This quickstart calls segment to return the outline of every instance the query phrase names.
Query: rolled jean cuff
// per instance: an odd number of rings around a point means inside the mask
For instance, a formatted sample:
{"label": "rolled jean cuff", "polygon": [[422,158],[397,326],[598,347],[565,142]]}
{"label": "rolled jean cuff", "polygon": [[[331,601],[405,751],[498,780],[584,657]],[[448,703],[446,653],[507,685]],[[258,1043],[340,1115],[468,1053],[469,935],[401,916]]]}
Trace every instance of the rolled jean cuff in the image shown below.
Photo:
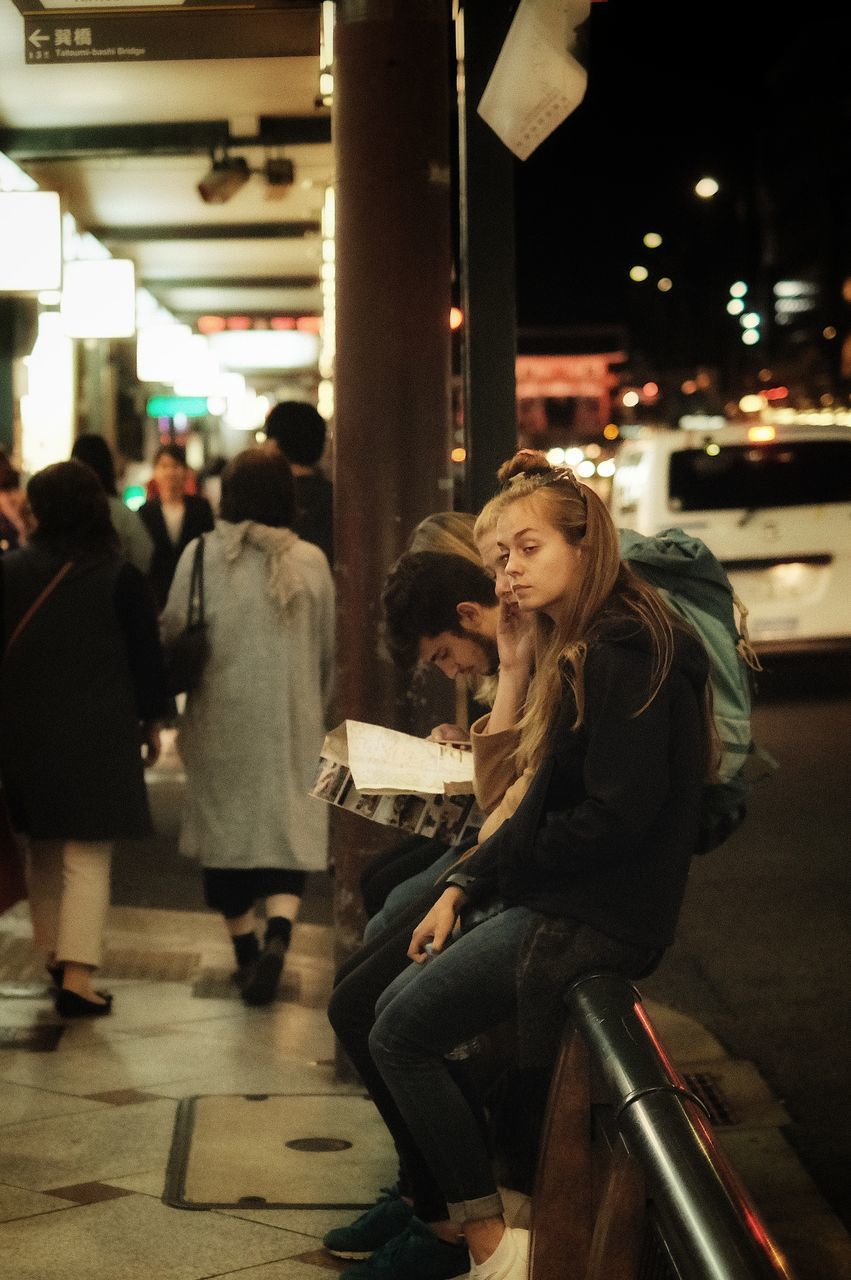
{"label": "rolled jean cuff", "polygon": [[447,1206],[449,1219],[454,1223],[462,1224],[466,1222],[502,1216],[504,1212],[503,1203],[499,1192],[479,1198],[457,1202],[449,1202]]}

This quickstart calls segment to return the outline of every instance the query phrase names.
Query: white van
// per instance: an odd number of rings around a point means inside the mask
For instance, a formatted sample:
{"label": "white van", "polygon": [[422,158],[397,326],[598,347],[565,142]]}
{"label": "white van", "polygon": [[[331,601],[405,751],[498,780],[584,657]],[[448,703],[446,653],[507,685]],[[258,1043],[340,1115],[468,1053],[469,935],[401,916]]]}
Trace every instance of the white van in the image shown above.
{"label": "white van", "polygon": [[620,446],[609,505],[616,524],[648,535],[674,525],[701,538],[724,564],[737,594],[748,609],[747,625],[754,648],[762,652],[831,651],[851,650],[851,428],[836,426],[725,425],[715,429],[644,429]]}

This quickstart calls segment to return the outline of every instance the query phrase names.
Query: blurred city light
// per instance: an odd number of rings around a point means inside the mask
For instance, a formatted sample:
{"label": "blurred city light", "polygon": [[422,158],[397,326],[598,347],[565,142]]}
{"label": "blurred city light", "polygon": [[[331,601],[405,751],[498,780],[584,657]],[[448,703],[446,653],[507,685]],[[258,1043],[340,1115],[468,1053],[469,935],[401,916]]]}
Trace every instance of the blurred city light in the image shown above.
{"label": "blurred city light", "polygon": [[554,447],[547,450],[546,457],[551,466],[559,466],[565,464],[565,450],[560,447]]}
{"label": "blurred city light", "polygon": [[726,307],[727,312],[731,315],[740,315],[743,313],[745,305],[743,301],[739,298],[731,298]]}
{"label": "blurred city light", "polygon": [[740,322],[744,328],[753,329],[758,328],[760,323],[760,317],[758,313],[752,312],[742,314]]}
{"label": "blurred city light", "polygon": [[597,474],[605,479],[615,474],[616,466],[614,459],[607,459],[597,464]]}
{"label": "blurred city light", "polygon": [[749,394],[744,396],[739,400],[738,405],[739,409],[745,413],[760,412],[764,407],[764,401],[762,396],[757,394]]}
{"label": "blurred city light", "polygon": [[668,277],[661,277],[657,283],[657,289],[662,292],[669,292],[673,286],[672,280]]}
{"label": "blurred city light", "polygon": [[578,476],[584,479],[588,479],[594,475],[597,469],[595,463],[591,460],[586,458],[576,465],[575,469]]}
{"label": "blurred city light", "polygon": [[742,281],[738,281],[730,286],[729,292],[731,297],[738,298],[742,298],[747,294],[748,288],[747,284]]}
{"label": "blurred city light", "polygon": [[463,313],[461,309],[453,305],[450,309],[450,316],[449,321],[451,330],[456,330],[461,327],[463,320]]}
{"label": "blurred city light", "polygon": [[642,282],[648,278],[649,273],[647,268],[640,264],[636,264],[630,268],[629,275],[630,279],[636,282]]}
{"label": "blurred city light", "polygon": [[617,425],[613,423],[607,423],[603,430],[603,434],[604,438],[610,441],[617,439],[620,433]]}
{"label": "blurred city light", "polygon": [[627,391],[622,398],[622,404],[626,407],[631,408],[637,406],[639,403],[640,398],[637,392],[633,391]]}
{"label": "blurred city light", "polygon": [[741,335],[742,341],[745,345],[756,345],[760,340],[760,334],[758,329],[752,329],[745,329]]}
{"label": "blurred city light", "polygon": [[719,184],[715,179],[707,176],[702,178],[695,184],[694,191],[701,199],[710,199],[719,192]]}
{"label": "blurred city light", "polygon": [[458,463],[462,463],[466,460],[467,452],[463,446],[456,446],[451,451],[450,457],[453,462]]}
{"label": "blurred city light", "polygon": [[653,232],[649,232],[644,235],[643,240],[644,245],[649,248],[656,248],[661,246],[662,242],[662,237],[659,233]]}

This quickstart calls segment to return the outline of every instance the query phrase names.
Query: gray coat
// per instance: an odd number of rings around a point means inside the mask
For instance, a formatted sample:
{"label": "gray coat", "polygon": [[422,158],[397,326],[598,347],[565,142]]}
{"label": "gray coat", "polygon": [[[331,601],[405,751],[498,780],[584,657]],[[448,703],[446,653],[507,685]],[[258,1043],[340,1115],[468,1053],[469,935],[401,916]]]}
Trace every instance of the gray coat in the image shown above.
{"label": "gray coat", "polygon": [[[275,867],[318,871],[326,867],[327,805],[307,794],[315,775],[325,731],[325,713],[332,682],[334,641],[334,586],[327,560],[318,548],[296,538],[286,558],[305,586],[284,611],[270,593],[270,564],[262,548],[245,544],[236,559],[227,559],[228,538],[234,527],[218,522],[214,533],[205,535],[204,597],[211,652],[199,689],[189,696],[178,734],[178,748],[188,776],[180,848],[209,868]],[[166,644],[184,626],[195,542],[181,556],[160,624]]]}

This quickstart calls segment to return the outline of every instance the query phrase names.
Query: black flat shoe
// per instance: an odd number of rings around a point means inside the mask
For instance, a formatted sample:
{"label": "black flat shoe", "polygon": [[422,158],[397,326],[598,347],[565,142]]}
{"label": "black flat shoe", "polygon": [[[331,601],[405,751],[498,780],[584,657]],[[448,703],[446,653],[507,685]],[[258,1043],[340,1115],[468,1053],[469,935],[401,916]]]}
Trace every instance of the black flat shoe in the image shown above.
{"label": "black flat shoe", "polygon": [[110,1013],[112,1008],[112,996],[106,993],[96,993],[105,997],[105,1004],[100,1004],[89,1000],[70,990],[62,989],[57,992],[55,1003],[56,1011],[61,1017],[93,1017],[104,1016]]}

